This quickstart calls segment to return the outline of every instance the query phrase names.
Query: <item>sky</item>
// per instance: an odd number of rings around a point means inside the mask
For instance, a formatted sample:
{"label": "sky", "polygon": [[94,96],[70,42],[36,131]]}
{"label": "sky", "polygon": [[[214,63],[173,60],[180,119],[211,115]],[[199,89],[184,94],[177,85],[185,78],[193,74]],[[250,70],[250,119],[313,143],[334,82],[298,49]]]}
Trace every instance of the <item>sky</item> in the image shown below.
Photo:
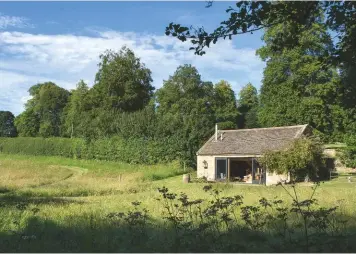
{"label": "sky", "polygon": [[224,11],[234,2],[215,2],[211,8],[205,8],[206,2],[0,2],[0,110],[7,110],[16,115],[20,114],[24,109],[24,104],[29,98],[28,90],[31,86],[42,82],[51,81],[66,89],[73,89],[81,78],[92,87],[99,62],[99,55],[108,49],[117,51],[123,46],[129,47],[152,72],[153,85],[157,90],[172,75],[178,66],[184,64],[192,64],[197,68],[203,81],[211,81],[215,83],[221,80],[229,81],[237,96],[243,86],[250,82],[259,89],[261,84],[262,74],[265,64],[255,54],[256,49],[262,46],[261,32],[245,35],[240,35],[232,40],[221,41],[209,48],[205,56],[196,56],[193,51],[188,50],[191,44],[164,35],[165,27],[171,22],[187,25],[203,26],[206,30],[211,31],[223,20],[228,19],[228,14]]}

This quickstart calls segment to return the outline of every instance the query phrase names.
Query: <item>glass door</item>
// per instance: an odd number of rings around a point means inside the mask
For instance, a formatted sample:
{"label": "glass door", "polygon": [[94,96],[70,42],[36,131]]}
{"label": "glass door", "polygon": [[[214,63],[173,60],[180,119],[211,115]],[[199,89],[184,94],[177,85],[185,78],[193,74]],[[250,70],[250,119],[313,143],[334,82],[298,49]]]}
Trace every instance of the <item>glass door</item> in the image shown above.
{"label": "glass door", "polygon": [[255,158],[253,158],[252,161],[252,183],[257,184],[263,184],[265,180],[265,175],[261,166]]}
{"label": "glass door", "polygon": [[227,178],[227,158],[216,158],[216,179],[218,180],[222,180]]}

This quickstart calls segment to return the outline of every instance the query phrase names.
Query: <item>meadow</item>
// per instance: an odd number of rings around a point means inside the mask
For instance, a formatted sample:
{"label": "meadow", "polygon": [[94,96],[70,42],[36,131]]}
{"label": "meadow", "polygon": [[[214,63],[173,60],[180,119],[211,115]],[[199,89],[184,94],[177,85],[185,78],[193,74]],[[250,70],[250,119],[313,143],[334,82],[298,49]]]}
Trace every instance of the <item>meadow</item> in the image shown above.
{"label": "meadow", "polygon": [[[203,240],[198,237],[200,231],[180,237],[163,214],[165,206],[158,188],[167,187],[170,192],[179,193],[183,192],[192,200],[212,198],[203,189],[208,183],[196,182],[186,184],[182,183],[182,174],[189,172],[194,176],[194,171],[181,168],[178,163],[151,165],[134,165],[116,162],[77,160],[59,157],[50,157],[0,154],[0,252],[164,252],[207,251],[258,252],[275,251],[270,245],[264,244],[261,235],[248,232],[243,229],[232,231],[219,243],[232,242],[227,249],[212,240]],[[314,196],[318,201],[317,205],[321,207],[331,207],[338,206],[337,215],[347,220],[345,230],[353,234],[356,227],[356,182],[349,183],[346,176],[341,176],[330,181],[324,182],[317,189]],[[221,192],[220,196],[243,196],[244,206],[257,204],[263,196],[268,200],[282,199],[287,205],[291,205],[292,201],[285,189],[280,186],[256,186],[222,183],[211,185]],[[144,233],[131,225],[141,221],[143,212],[130,217],[126,215],[126,223],[111,219],[121,212],[138,211],[143,208],[148,210],[144,223]],[[311,184],[301,184],[296,187],[299,199],[306,199],[313,191]],[[350,239],[347,251],[355,251],[355,244]],[[132,205],[137,201],[141,203],[136,207]],[[339,249],[328,249],[335,252]],[[189,239],[183,242],[184,237]],[[289,191],[292,187],[286,187]]]}

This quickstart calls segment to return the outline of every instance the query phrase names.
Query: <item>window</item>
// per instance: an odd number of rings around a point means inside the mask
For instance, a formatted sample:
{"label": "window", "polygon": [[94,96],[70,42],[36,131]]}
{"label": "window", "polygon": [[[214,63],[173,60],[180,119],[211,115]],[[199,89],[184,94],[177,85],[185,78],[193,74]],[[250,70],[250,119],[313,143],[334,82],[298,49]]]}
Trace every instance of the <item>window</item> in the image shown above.
{"label": "window", "polygon": [[219,158],[217,159],[216,160],[216,179],[226,179],[227,177],[227,159],[225,158]]}

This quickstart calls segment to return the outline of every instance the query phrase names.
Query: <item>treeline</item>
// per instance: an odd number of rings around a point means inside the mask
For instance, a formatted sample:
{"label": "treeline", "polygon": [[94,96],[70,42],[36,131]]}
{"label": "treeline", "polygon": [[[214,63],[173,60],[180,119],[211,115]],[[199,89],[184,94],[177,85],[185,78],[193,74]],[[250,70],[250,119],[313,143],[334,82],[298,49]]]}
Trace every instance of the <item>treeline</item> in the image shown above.
{"label": "treeline", "polygon": [[[224,81],[214,84],[203,80],[195,67],[189,65],[179,66],[174,74],[164,81],[163,87],[155,92],[151,84],[151,72],[134,54],[131,50],[124,48],[118,52],[108,51],[102,55],[94,85],[90,88],[82,80],[78,83],[76,89],[68,91],[51,82],[42,83],[33,86],[28,90],[32,98],[26,103],[24,112],[19,115],[13,121],[13,114],[6,113],[12,120],[5,125],[14,128],[14,134],[7,136],[34,137],[51,137],[82,138],[86,143],[86,148],[81,148],[81,155],[76,157],[88,158],[121,159],[109,154],[137,150],[136,154],[132,151],[125,161],[133,162],[142,157],[141,161],[151,163],[177,159],[194,165],[195,154],[199,147],[212,133],[217,120],[220,124],[220,128],[236,128],[238,119],[240,115],[236,102],[235,95],[230,85]],[[56,155],[64,152],[68,156],[74,156],[72,146],[68,140],[68,148],[58,139],[58,151],[52,147],[54,142],[43,141],[43,145],[48,148],[34,148],[40,145],[33,139],[21,139],[18,149],[8,143],[2,143],[2,152],[14,151],[28,153],[31,146],[39,153]],[[21,150],[21,143],[26,144],[30,148]],[[93,152],[88,152],[84,149],[97,149],[97,155]],[[257,97],[257,92],[255,88],[253,96]],[[100,143],[108,143],[107,147]],[[242,125],[244,120],[240,119]]]}
{"label": "treeline", "polygon": [[[333,53],[334,43],[320,17],[310,28],[297,35],[298,45],[291,47],[283,46],[281,39],[281,31],[286,31],[288,25],[282,24],[267,29],[263,38],[265,45],[256,52],[266,63],[260,94],[252,84],[247,84],[240,92],[238,100],[231,86],[224,80],[216,84],[202,80],[198,71],[194,66],[188,65],[179,66],[176,71],[163,82],[163,86],[155,91],[152,85],[151,72],[130,49],[124,47],[119,52],[107,51],[101,56],[94,84],[90,89],[82,80],[77,84],[76,89],[68,91],[51,82],[37,84],[28,89],[32,98],[25,104],[25,111],[15,118],[10,112],[0,113],[0,136],[81,138],[88,143],[98,140],[120,140],[125,142],[125,147],[129,150],[129,144],[148,147],[152,144],[158,144],[163,148],[152,154],[159,161],[174,158],[194,164],[196,152],[199,148],[213,132],[215,123],[222,129],[248,128],[278,126],[309,123],[324,142],[343,141],[344,137],[356,134],[356,86],[349,83],[349,77],[341,66],[320,61],[320,56]],[[134,155],[128,160],[136,160]],[[142,153],[150,154],[137,148]]]}

